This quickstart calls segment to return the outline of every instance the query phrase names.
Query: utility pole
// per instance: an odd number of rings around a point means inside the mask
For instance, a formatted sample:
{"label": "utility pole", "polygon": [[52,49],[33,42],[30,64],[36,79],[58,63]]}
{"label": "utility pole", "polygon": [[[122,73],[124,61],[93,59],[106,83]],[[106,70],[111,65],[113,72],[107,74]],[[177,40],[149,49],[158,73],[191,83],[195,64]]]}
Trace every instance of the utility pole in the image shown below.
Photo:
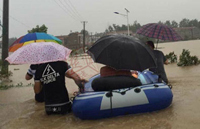
{"label": "utility pole", "polygon": [[127,19],[127,31],[128,29],[127,33],[128,37],[130,35],[129,28],[129,20],[128,16],[129,10],[125,8],[126,12],[126,14],[122,14],[118,12],[113,12],[116,14],[118,14],[126,17]]}
{"label": "utility pole", "polygon": [[[1,18],[0,21],[0,30],[1,32],[1,27],[3,27],[1,23]],[[0,39],[2,36],[3,35],[0,35]]]}
{"label": "utility pole", "polygon": [[9,0],[4,0],[3,3],[3,23],[2,36],[3,34],[2,39],[2,64],[1,73],[4,74],[8,74],[8,62],[4,60],[8,57],[8,50],[9,34]]}
{"label": "utility pole", "polygon": [[129,27],[129,21],[128,16],[129,10],[125,8],[127,15],[126,13],[127,17],[127,24],[128,32],[128,36],[130,36]]}
{"label": "utility pole", "polygon": [[85,25],[87,22],[88,21],[84,21],[80,22],[83,23],[83,50],[85,54]]}

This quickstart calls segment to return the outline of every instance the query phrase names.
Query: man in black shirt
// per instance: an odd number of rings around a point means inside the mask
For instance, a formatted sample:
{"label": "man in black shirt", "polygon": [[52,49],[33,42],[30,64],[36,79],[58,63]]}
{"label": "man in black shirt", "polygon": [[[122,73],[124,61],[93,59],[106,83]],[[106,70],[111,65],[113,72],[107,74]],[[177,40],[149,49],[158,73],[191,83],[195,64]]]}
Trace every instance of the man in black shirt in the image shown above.
{"label": "man in black shirt", "polygon": [[[30,79],[34,78],[36,71],[39,66],[39,64],[34,64],[30,65],[30,66],[25,76],[26,81],[27,80],[32,80]],[[38,102],[44,102],[44,93],[43,88],[39,93],[35,94],[35,100]]]}
{"label": "man in black shirt", "polygon": [[150,68],[149,70],[160,76],[163,81],[167,83],[168,83],[168,81],[167,76],[165,72],[164,65],[165,63],[167,66],[168,62],[168,61],[164,55],[162,51],[156,50],[154,50],[155,47],[153,42],[151,41],[147,41],[147,45],[152,49],[154,54],[156,58],[157,67],[155,68]]}
{"label": "man in black shirt", "polygon": [[79,87],[80,88],[82,88],[84,83],[86,82],[85,80],[80,78],[72,69],[68,64],[67,62],[62,61],[59,61],[55,62],[51,62],[43,64],[40,65],[37,69],[35,76],[35,81],[34,90],[36,94],[39,93],[42,87],[40,86],[43,86],[44,92],[45,105],[45,109],[47,114],[64,114],[70,112],[71,108],[71,103],[69,100],[68,92],[66,87],[65,84],[65,77],[72,78]]}

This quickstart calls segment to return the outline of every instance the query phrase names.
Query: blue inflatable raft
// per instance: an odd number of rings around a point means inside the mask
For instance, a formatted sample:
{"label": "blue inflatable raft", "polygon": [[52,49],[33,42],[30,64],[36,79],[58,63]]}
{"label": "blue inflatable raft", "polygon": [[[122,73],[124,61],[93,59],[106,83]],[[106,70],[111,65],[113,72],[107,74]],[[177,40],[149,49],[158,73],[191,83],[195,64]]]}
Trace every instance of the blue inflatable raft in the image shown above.
{"label": "blue inflatable raft", "polygon": [[[78,94],[74,99],[72,108],[74,115],[80,118],[81,119],[98,119],[111,117],[130,114],[135,114],[139,113],[150,112],[166,108],[167,107],[172,103],[173,95],[170,87],[163,82],[164,83],[157,83],[155,77],[152,73],[146,72],[140,73],[139,71],[139,75],[138,77],[141,81],[143,85],[132,88],[128,88],[115,90],[111,91],[95,92],[89,92]],[[94,79],[100,76],[99,75],[95,75],[97,76],[92,77],[89,81],[85,86],[86,90],[88,91],[92,91],[91,87],[91,83],[93,79]]]}

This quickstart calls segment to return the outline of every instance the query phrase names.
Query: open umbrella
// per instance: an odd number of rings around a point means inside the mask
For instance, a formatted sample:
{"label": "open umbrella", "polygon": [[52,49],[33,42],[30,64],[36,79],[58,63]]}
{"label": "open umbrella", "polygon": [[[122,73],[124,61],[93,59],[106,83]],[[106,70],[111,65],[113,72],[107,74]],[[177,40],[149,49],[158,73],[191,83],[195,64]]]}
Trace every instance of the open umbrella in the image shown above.
{"label": "open umbrella", "polygon": [[140,28],[138,29],[136,33],[150,38],[160,39],[162,40],[177,41],[182,39],[180,35],[172,28],[163,24],[157,23],[151,23],[144,25]]}
{"label": "open umbrella", "polygon": [[14,52],[9,56],[6,59],[9,63],[14,64],[39,64],[48,62],[52,62],[62,60],[66,60],[69,56],[71,52],[71,50],[59,44],[58,44],[51,42],[45,42],[47,43],[42,42],[40,43],[32,43],[20,48]]}
{"label": "open umbrella", "polygon": [[33,33],[29,33],[23,36],[22,36],[15,41],[9,48],[9,52],[13,52],[17,50],[19,48],[28,44],[36,42],[54,42],[60,44],[62,44],[62,41],[56,37],[52,35],[46,33],[40,32],[37,32]]}
{"label": "open umbrella", "polygon": [[154,55],[148,46],[137,39],[133,37],[120,35],[112,35],[108,36],[105,36],[96,41],[94,45],[89,49],[87,53],[92,57],[95,62],[104,64],[112,67],[118,69],[137,70],[142,71],[148,68],[152,67],[156,67],[155,59]]}

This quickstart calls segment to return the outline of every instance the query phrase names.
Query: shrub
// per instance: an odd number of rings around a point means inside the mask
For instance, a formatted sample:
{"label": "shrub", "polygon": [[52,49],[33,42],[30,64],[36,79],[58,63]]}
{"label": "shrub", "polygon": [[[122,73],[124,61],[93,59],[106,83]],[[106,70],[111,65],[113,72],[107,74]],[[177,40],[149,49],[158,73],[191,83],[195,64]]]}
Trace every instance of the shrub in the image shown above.
{"label": "shrub", "polygon": [[166,59],[169,59],[167,60],[171,63],[176,63],[177,61],[177,54],[176,56],[174,52],[170,52],[170,53],[165,55]]}
{"label": "shrub", "polygon": [[179,66],[185,66],[196,65],[200,63],[200,62],[197,56],[192,56],[190,55],[190,51],[188,50],[183,49],[182,53],[179,58],[179,62],[176,64]]}

